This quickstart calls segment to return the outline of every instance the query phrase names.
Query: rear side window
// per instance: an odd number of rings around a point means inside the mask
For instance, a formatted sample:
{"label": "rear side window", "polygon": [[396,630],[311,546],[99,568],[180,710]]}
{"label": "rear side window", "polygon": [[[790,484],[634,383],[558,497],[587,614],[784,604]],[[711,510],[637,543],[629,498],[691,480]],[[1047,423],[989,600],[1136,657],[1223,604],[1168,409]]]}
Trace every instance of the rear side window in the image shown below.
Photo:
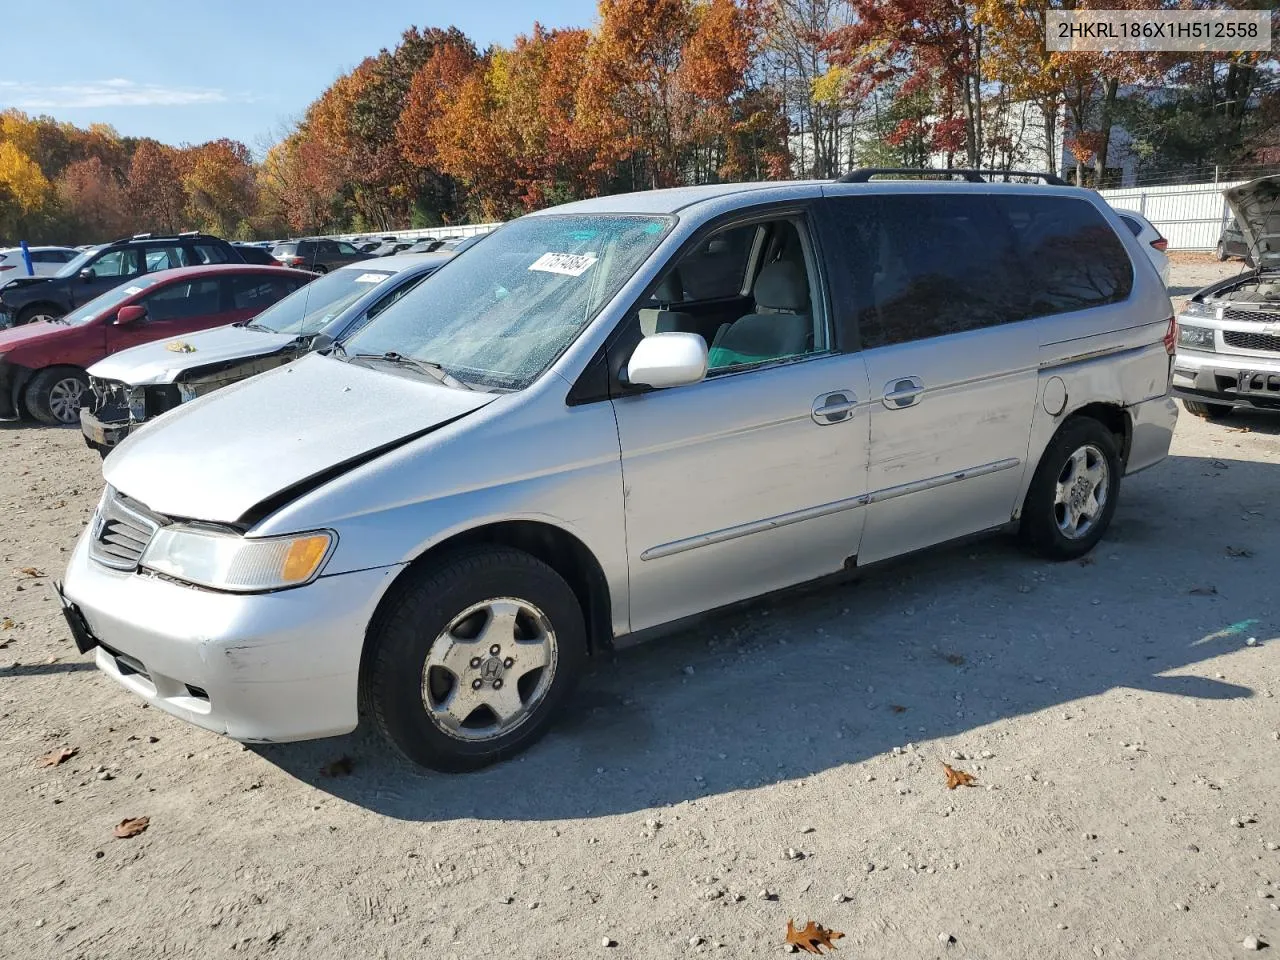
{"label": "rear side window", "polygon": [[146,247],[146,258],[147,272],[156,272],[191,265],[191,259],[188,251],[178,246]]}
{"label": "rear side window", "polygon": [[855,282],[856,310],[863,347],[868,349],[1015,322],[1029,317],[1019,265],[1007,223],[1002,219],[988,195],[919,194],[832,198],[834,222],[844,239],[843,267]]}
{"label": "rear side window", "polygon": [[299,282],[290,278],[258,275],[242,275],[224,278],[224,283],[230,287],[230,309],[260,311],[291,293],[297,288]]}
{"label": "rear side window", "polygon": [[181,282],[170,284],[138,301],[147,308],[147,321],[165,321],[221,313],[219,281],[215,278],[209,278],[191,282]]}
{"label": "rear side window", "polygon": [[1142,232],[1143,228],[1136,220],[1131,217],[1121,215],[1120,219],[1126,226],[1134,237],[1138,237]]}
{"label": "rear side window", "polygon": [[204,243],[195,243],[193,247],[197,262],[201,264],[219,264],[229,262],[230,258],[225,248],[220,245]]}
{"label": "rear side window", "polygon": [[1067,197],[1018,195],[998,195],[994,201],[1012,226],[1018,251],[1024,265],[1031,314],[1039,316],[1057,314],[1096,307],[1126,300],[1132,289],[1133,268],[1122,242],[1100,212],[1089,201]]}

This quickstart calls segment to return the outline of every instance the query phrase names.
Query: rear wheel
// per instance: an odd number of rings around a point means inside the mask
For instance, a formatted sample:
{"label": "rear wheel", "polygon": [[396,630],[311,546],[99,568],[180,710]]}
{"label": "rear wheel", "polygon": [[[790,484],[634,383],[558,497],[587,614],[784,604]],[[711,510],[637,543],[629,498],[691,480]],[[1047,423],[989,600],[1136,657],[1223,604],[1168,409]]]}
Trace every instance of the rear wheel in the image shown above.
{"label": "rear wheel", "polygon": [[51,321],[63,316],[63,311],[50,304],[33,304],[25,308],[18,313],[16,321],[17,325],[23,325],[31,323]]}
{"label": "rear wheel", "polygon": [[319,274],[324,274],[328,272],[328,268],[321,264],[316,264],[308,268],[313,272]]}
{"label": "rear wheel", "polygon": [[1230,415],[1234,408],[1230,405],[1188,400],[1183,399],[1183,404],[1188,413],[1204,419],[1222,419]]}
{"label": "rear wheel", "polygon": [[1073,559],[1089,552],[1103,536],[1115,511],[1122,467],[1115,435],[1098,421],[1087,417],[1078,417],[1067,421],[1051,441],[1042,456],[1023,505],[1020,535],[1026,545],[1047,558],[1061,560]]}
{"label": "rear wheel", "polygon": [[586,654],[586,633],[581,607],[572,589],[552,568],[520,550],[487,546],[463,549],[409,574],[376,617],[368,640],[372,644],[363,674],[365,698],[382,733],[411,761],[443,772],[474,770],[521,752],[542,736],[580,674]]}
{"label": "rear wheel", "polygon": [[1228,259],[1228,255],[1226,250],[1225,245],[1221,240],[1217,245],[1215,254],[1218,261],[1224,261]]}
{"label": "rear wheel", "polygon": [[66,425],[78,423],[80,407],[88,397],[89,385],[87,375],[81,370],[70,367],[54,367],[43,370],[36,374],[26,388],[24,395],[25,407],[37,421],[51,425]]}

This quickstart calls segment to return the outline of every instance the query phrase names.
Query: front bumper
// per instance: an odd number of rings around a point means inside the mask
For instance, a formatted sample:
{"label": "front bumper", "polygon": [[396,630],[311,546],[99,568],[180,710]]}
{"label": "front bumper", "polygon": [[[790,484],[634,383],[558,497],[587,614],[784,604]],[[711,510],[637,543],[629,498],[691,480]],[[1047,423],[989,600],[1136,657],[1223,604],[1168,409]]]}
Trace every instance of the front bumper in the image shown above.
{"label": "front bumper", "polygon": [[259,742],[302,740],[347,733],[356,727],[359,665],[368,623],[386,587],[402,567],[396,565],[321,578],[305,587],[265,594],[238,595],[193,588],[152,576],[110,570],[88,557],[89,530],[76,544],[63,584],[63,591],[89,631],[98,668],[153,706],[209,730],[240,740]]}
{"label": "front bumper", "polygon": [[106,421],[99,418],[87,408],[81,408],[80,417],[82,432],[87,446],[94,449],[108,451],[117,445],[142,424],[131,420]]}
{"label": "front bumper", "polygon": [[1240,407],[1280,410],[1280,354],[1239,354],[1220,352],[1213,353],[1179,349],[1175,359],[1173,375],[1173,394],[1183,399]]}

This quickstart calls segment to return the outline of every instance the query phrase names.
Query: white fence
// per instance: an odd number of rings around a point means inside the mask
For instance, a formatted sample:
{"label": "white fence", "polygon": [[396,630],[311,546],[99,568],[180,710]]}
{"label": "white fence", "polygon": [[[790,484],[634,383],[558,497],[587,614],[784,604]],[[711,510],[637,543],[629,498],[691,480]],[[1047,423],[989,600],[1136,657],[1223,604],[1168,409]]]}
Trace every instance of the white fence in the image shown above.
{"label": "white fence", "polygon": [[451,237],[465,238],[490,232],[502,224],[493,223],[386,231],[366,231],[359,234],[347,233],[335,235],[325,235],[331,239],[348,239],[354,237],[380,238],[384,237],[414,241],[427,238],[440,239]]}
{"label": "white fence", "polygon": [[1167,239],[1170,250],[1197,251],[1214,249],[1224,226],[1232,217],[1222,192],[1245,181],[1107,189],[1098,192],[1114,208],[1137,211],[1149,220]]}

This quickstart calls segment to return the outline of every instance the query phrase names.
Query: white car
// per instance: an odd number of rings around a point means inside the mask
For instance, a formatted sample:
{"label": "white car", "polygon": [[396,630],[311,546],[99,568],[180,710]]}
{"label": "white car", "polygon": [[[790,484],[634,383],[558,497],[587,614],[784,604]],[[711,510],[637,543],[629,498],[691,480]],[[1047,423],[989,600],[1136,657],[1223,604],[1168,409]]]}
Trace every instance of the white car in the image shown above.
{"label": "white car", "polygon": [[20,248],[0,248],[0,286],[12,279],[31,276],[52,276],[78,255],[78,251],[72,248],[52,246],[35,246],[29,248],[33,271],[29,274]]}
{"label": "white car", "polygon": [[1170,270],[1169,259],[1165,252],[1168,244],[1167,239],[1142,215],[1134,211],[1119,209],[1115,210],[1120,218],[1143,247],[1144,251],[1155,267],[1163,283],[1168,287]]}

